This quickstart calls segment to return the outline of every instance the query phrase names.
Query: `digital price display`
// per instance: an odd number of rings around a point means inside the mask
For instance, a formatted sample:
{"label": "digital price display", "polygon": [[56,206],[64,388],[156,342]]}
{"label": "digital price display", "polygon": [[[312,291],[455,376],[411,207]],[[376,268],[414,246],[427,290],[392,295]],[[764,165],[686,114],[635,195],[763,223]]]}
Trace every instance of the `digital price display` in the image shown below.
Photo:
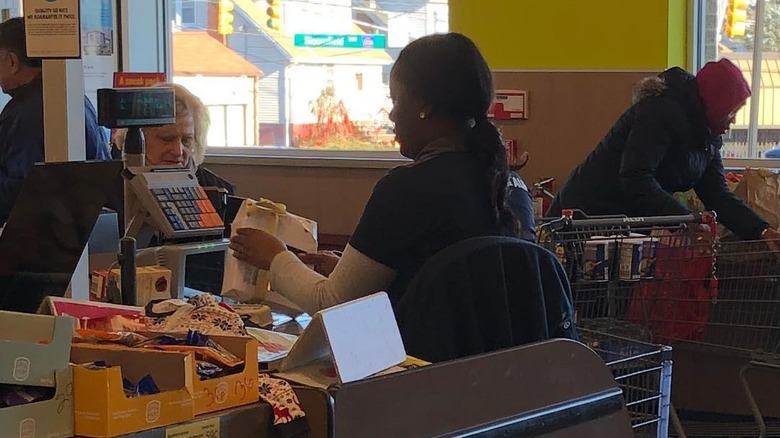
{"label": "digital price display", "polygon": [[174,124],[176,120],[174,89],[164,87],[140,87],[138,88],[121,88],[101,89],[97,90],[98,110],[98,123],[102,126],[109,128],[123,128],[132,127],[155,126]]}

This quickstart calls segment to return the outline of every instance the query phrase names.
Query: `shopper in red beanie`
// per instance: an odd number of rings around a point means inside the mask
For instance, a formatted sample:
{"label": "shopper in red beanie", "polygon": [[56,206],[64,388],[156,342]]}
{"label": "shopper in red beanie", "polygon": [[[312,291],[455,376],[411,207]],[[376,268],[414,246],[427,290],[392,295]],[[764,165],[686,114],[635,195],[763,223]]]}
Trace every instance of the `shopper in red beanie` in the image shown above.
{"label": "shopper in red beanie", "polygon": [[747,98],[752,95],[748,84],[739,68],[726,58],[717,61],[707,63],[696,76],[696,84],[703,103],[709,126],[712,132],[717,135],[725,133],[733,122],[736,114],[745,104]]}
{"label": "shopper in red beanie", "polygon": [[733,122],[735,115],[750,95],[750,89],[740,70],[730,61],[724,59],[706,64],[696,77],[678,67],[668,69],[656,77],[646,78],[635,87],[633,104],[620,118],[595,149],[573,173],[558,194],[546,215],[559,218],[563,209],[578,209],[590,215],[607,215],[654,216],[688,214],[690,210],[673,198],[673,193],[694,189],[706,208],[717,213],[719,221],[743,239],[770,239],[771,245],[780,235],[727,188],[721,156],[722,136]]}

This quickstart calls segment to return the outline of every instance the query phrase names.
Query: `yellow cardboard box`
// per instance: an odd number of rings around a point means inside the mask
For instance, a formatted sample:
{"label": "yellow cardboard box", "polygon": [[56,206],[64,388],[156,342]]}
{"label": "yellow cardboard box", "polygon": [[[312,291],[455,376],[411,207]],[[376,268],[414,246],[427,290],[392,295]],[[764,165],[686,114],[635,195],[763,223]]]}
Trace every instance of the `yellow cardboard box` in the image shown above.
{"label": "yellow cardboard box", "polygon": [[[159,266],[141,266],[136,268],[136,287],[137,305],[142,307],[152,300],[171,298],[171,270],[167,268]],[[102,301],[106,293],[109,279],[112,278],[116,281],[116,287],[121,290],[121,269],[113,269],[109,274],[109,270],[99,270],[93,272],[90,285],[90,299],[96,301]]]}
{"label": "yellow cardboard box", "polygon": [[[73,344],[71,351],[71,361],[75,364],[73,368],[75,411],[75,432],[77,436],[94,437],[113,437],[169,425],[189,420],[194,417],[193,388],[193,375],[194,365],[192,355],[146,349],[136,349],[118,348],[101,345]],[[128,398],[124,395],[122,376],[137,382],[147,374],[151,374],[161,393]],[[90,369],[78,364],[86,364],[97,361],[105,361],[113,367],[104,369]]]}
{"label": "yellow cardboard box", "polygon": [[[249,337],[220,336],[210,335],[209,338],[236,356],[244,360],[243,370],[238,373],[216,378],[201,380],[196,370],[196,364],[194,358],[191,362],[191,374],[193,378],[194,410],[196,416],[203,414],[253,403],[259,401],[258,375],[259,371],[258,354],[258,343],[256,339]],[[164,334],[170,336],[175,335],[170,333],[141,332],[144,336],[152,337]]]}
{"label": "yellow cardboard box", "polygon": [[205,380],[200,380],[195,368],[195,360],[191,361],[191,372],[194,382],[195,415],[207,413],[257,402],[259,398],[258,378],[259,366],[257,358],[258,342],[251,338],[214,336],[208,336],[213,340],[232,353],[244,360],[244,369],[240,373],[229,375],[224,377]]}

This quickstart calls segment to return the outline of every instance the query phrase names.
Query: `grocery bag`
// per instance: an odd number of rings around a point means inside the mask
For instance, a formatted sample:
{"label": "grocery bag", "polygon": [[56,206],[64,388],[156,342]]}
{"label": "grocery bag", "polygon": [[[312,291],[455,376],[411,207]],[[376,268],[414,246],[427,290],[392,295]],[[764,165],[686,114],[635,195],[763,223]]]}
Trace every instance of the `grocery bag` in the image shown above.
{"label": "grocery bag", "polygon": [[[316,222],[288,212],[285,205],[262,198],[257,201],[247,198],[241,205],[231,226],[231,237],[235,236],[239,228],[252,228],[262,230],[276,236],[288,246],[304,252],[317,252],[317,226]],[[232,249],[226,251],[225,269],[221,296],[236,300],[243,303],[260,303],[265,299],[270,287],[270,274],[234,257]]]}

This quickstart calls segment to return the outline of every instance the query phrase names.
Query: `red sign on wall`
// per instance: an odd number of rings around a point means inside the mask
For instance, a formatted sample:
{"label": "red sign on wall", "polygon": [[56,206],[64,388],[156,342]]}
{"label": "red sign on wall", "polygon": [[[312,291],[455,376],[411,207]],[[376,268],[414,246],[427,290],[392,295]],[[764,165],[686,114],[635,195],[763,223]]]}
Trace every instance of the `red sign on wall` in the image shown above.
{"label": "red sign on wall", "polygon": [[116,88],[141,87],[149,87],[166,81],[165,73],[146,73],[124,72],[115,72],[113,79],[113,87]]}

